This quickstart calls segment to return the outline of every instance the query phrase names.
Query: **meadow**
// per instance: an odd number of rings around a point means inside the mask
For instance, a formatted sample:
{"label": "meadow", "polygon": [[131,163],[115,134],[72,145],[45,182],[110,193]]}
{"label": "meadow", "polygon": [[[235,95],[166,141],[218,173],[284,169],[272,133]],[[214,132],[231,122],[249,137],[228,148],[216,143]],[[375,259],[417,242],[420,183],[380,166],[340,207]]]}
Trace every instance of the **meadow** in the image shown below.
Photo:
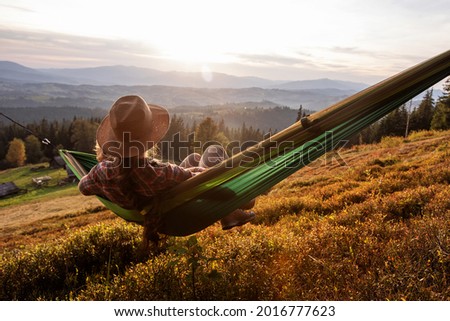
{"label": "meadow", "polygon": [[[93,198],[80,196],[74,185],[51,189],[35,197],[22,196],[0,200],[0,218],[10,228],[1,230],[0,295],[1,300],[450,300],[450,131],[440,132],[414,132],[406,139],[399,137],[386,137],[379,144],[355,146],[338,152],[344,164],[331,155],[326,156],[288,178],[257,199],[255,210],[257,217],[253,223],[224,232],[217,223],[191,237],[165,237],[158,251],[143,254],[141,246],[142,228],[117,218]],[[22,219],[20,214],[28,210],[36,212],[32,218]],[[9,171],[0,172],[0,179],[13,174]],[[50,206],[55,202],[60,202],[60,209]]]}

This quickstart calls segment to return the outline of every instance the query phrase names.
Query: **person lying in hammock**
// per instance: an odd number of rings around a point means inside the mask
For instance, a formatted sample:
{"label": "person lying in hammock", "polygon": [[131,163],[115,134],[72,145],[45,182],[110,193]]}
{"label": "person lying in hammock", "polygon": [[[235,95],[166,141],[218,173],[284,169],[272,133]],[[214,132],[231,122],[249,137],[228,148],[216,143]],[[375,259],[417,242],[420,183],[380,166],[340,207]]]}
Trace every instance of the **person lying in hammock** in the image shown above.
{"label": "person lying in hammock", "polygon": [[[81,193],[85,195],[96,195],[101,196],[126,209],[136,209],[140,210],[148,206],[151,201],[156,201],[158,197],[179,183],[196,175],[219,163],[228,157],[225,150],[219,145],[208,146],[202,155],[195,153],[190,155],[179,165],[165,163],[147,156],[147,152],[163,138],[169,127],[169,115],[167,110],[160,106],[146,103],[142,97],[134,95],[128,95],[120,98],[113,104],[108,114],[102,121],[97,130],[96,138],[97,142],[97,158],[99,162],[88,174],[81,179],[78,186]],[[246,224],[255,218],[255,213],[251,211],[244,211],[253,207],[254,200],[242,208],[238,209],[221,219],[222,229],[226,230]]]}

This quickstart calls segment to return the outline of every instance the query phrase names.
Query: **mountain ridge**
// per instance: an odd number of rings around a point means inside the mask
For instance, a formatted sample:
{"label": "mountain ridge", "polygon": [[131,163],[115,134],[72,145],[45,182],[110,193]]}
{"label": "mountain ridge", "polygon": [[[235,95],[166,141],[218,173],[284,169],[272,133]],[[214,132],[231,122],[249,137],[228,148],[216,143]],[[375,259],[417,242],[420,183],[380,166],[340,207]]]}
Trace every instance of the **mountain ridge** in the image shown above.
{"label": "mountain ridge", "polygon": [[359,91],[364,89],[368,87],[368,85],[363,83],[346,81],[338,80],[334,80],[327,78],[321,78],[319,79],[310,80],[292,81],[288,82],[277,85],[278,89],[290,90],[313,89],[329,89],[350,90]]}
{"label": "mountain ridge", "polygon": [[[9,61],[0,61],[0,103],[2,107],[59,107],[66,106],[96,108],[108,108],[118,96],[130,94],[139,94],[150,102],[168,107],[189,106],[212,106],[251,102],[266,105],[285,106],[297,109],[300,105],[309,110],[320,110],[345,98],[365,88],[367,84],[325,78],[312,80],[287,81],[271,80],[255,77],[240,77],[222,73],[210,72],[199,73],[191,72],[167,71],[123,65],[94,67],[90,68],[34,69]],[[437,97],[440,91],[435,89],[432,96]]]}
{"label": "mountain ridge", "polygon": [[352,94],[352,91],[334,90],[302,90],[292,91],[277,89],[265,89],[256,87],[248,88],[209,88],[177,87],[156,85],[152,86],[120,86],[76,85],[52,83],[32,83],[24,84],[4,82],[0,82],[0,105],[4,107],[58,107],[67,106],[97,108],[109,108],[114,100],[123,95],[132,94],[140,95],[147,101],[167,107],[188,106],[205,106],[252,102],[260,103],[264,106],[268,101],[278,106],[287,106],[293,108],[303,105],[306,109],[315,110],[321,109]]}
{"label": "mountain ridge", "polygon": [[369,86],[365,84],[325,78],[321,79],[292,81],[286,80],[273,80],[252,76],[238,76],[217,72],[204,71],[200,72],[172,71],[164,71],[148,68],[120,65],[91,67],[87,68],[55,68],[33,69],[11,61],[0,61],[0,79],[4,81],[10,80],[21,83],[34,82],[32,83],[52,82],[79,85],[83,84],[92,85],[123,85],[127,86],[146,85],[158,85],[182,87],[211,88],[247,88],[256,87],[268,89],[300,90],[307,89],[336,89],[357,91]]}

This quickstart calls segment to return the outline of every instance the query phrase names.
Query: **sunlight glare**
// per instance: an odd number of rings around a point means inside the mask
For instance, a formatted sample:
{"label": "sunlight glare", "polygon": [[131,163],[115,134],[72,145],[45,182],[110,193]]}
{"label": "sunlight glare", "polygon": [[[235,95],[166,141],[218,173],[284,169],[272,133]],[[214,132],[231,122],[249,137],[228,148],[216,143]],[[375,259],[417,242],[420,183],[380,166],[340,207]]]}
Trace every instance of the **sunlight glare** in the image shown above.
{"label": "sunlight glare", "polygon": [[213,74],[211,70],[208,65],[202,65],[201,72],[202,77],[205,82],[211,82],[213,79]]}

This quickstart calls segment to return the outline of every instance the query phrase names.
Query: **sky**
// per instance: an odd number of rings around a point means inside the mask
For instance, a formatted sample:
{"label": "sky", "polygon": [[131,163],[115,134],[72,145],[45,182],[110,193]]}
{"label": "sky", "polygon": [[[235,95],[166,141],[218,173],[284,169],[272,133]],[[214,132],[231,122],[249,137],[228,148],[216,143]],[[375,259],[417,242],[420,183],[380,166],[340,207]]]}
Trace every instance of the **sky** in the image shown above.
{"label": "sky", "polygon": [[32,68],[74,68],[116,65],[136,66],[161,70],[220,72],[241,76],[254,76],[277,80],[299,80],[323,78],[347,80],[372,84],[425,60],[450,49],[450,0],[308,0],[125,0],[0,0],[0,60],[13,61]]}

